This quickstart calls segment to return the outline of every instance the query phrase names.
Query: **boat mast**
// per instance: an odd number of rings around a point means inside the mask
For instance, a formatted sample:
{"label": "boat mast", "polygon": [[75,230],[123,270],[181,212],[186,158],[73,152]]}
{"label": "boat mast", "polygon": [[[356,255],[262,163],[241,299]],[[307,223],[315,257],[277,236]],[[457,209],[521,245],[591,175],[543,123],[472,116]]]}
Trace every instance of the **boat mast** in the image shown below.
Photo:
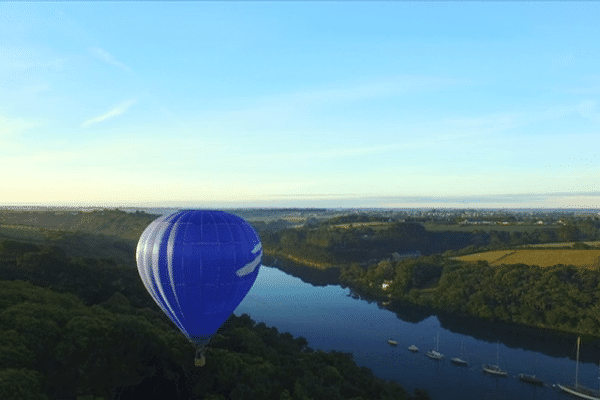
{"label": "boat mast", "polygon": [[580,337],[578,337],[577,345],[577,349],[576,368],[575,385],[576,389],[579,385],[578,384],[578,371],[579,357],[580,341]]}
{"label": "boat mast", "polygon": [[497,364],[495,365],[499,366],[499,340],[497,343]]}

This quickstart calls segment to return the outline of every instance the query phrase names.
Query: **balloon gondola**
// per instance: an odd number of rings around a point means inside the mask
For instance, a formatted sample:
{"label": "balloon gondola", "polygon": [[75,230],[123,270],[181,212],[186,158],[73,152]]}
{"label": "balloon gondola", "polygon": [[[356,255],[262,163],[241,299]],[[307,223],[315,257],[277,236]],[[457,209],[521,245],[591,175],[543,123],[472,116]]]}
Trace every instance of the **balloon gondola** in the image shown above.
{"label": "balloon gondola", "polygon": [[198,367],[204,365],[205,359],[204,351],[212,336],[231,314],[247,294],[257,277],[263,252],[260,238],[251,225],[239,216],[216,210],[183,210],[156,219],[144,230],[138,242],[136,254],[138,271],[146,289],[161,309],[181,331],[197,348],[195,363]]}

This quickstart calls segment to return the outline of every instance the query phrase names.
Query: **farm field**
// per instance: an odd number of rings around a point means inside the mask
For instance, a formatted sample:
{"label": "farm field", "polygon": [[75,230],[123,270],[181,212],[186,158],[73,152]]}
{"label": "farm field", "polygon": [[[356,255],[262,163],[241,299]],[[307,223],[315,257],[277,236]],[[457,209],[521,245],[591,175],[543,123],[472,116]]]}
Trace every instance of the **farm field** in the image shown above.
{"label": "farm field", "polygon": [[469,262],[476,262],[480,260],[488,261],[491,264],[504,257],[514,252],[516,250],[499,250],[497,251],[492,251],[488,252],[471,254],[459,257],[455,257],[452,259]]}
{"label": "farm field", "polygon": [[38,227],[17,225],[12,225],[0,224],[0,241],[9,239],[16,240],[34,241],[38,242],[47,240],[48,236],[45,232],[49,232],[50,230]]}
{"label": "farm field", "polygon": [[480,260],[488,261],[490,265],[513,264],[518,264],[537,265],[541,267],[547,267],[559,264],[571,265],[588,268],[600,267],[600,250],[566,250],[511,250],[495,251],[468,255],[455,258],[462,261],[473,262]]}
{"label": "farm field", "polygon": [[[496,224],[492,225],[450,225],[426,223],[421,223],[426,229],[426,230],[435,232],[440,231],[447,231],[468,232],[481,231],[488,232],[493,230],[501,232],[529,232],[537,230],[553,230],[557,228],[554,226],[527,225],[500,225]],[[394,223],[388,222],[355,222],[349,223],[331,225],[331,227],[346,228],[370,227],[377,231],[388,229]]]}
{"label": "farm field", "polygon": [[366,226],[374,228],[374,230],[378,230],[387,229],[393,224],[389,222],[354,222],[352,223],[348,223],[332,225],[329,227],[336,228],[341,228],[345,229],[362,227],[366,227]]}
{"label": "farm field", "polygon": [[424,227],[429,231],[449,231],[468,232],[481,231],[488,232],[493,230],[501,232],[529,232],[537,230],[543,231],[544,230],[553,230],[557,228],[557,226],[537,225],[501,225],[497,224],[491,225],[449,225],[424,223]]}
{"label": "farm field", "polygon": [[[542,248],[547,247],[551,248],[552,247],[567,247],[565,246],[571,247],[576,243],[574,242],[562,242],[560,243],[552,243],[534,244],[519,246],[520,247],[529,247]],[[582,243],[592,246],[600,246],[600,241],[587,241]]]}

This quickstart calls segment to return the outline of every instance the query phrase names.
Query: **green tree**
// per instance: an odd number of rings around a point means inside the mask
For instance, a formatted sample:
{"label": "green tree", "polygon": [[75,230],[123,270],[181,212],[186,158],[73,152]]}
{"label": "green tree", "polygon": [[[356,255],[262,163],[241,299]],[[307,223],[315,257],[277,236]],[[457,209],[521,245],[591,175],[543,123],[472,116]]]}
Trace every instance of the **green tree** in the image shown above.
{"label": "green tree", "polygon": [[575,241],[579,238],[580,233],[578,228],[572,225],[562,225],[558,230],[557,234],[560,241],[570,242]]}
{"label": "green tree", "polygon": [[352,282],[361,280],[363,278],[364,272],[363,268],[357,263],[351,263],[353,264],[342,266],[340,273],[340,281],[345,282]]}
{"label": "green tree", "polygon": [[0,399],[23,400],[48,400],[47,396],[43,391],[43,375],[36,371],[22,368],[19,369],[10,368],[6,369],[0,369]]}
{"label": "green tree", "polygon": [[591,249],[591,246],[586,244],[582,242],[578,242],[574,244],[573,243],[572,249],[579,250],[587,250]]}
{"label": "green tree", "polygon": [[1,333],[0,338],[0,368],[29,368],[34,366],[34,354],[25,338],[14,329],[10,329]]}

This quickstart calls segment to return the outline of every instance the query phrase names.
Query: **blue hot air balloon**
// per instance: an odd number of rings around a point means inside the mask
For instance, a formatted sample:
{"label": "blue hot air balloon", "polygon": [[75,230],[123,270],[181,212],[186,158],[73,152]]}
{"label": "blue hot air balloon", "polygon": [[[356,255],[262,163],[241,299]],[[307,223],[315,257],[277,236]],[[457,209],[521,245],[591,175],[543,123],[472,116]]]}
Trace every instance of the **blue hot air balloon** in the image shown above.
{"label": "blue hot air balloon", "polygon": [[231,314],[247,294],[257,277],[262,255],[262,248],[259,236],[249,223],[237,216],[218,210],[185,210],[155,219],[144,231],[139,240],[136,253],[138,270],[145,287],[158,305],[173,322],[198,348],[196,365],[204,365],[204,349],[211,337]]}

